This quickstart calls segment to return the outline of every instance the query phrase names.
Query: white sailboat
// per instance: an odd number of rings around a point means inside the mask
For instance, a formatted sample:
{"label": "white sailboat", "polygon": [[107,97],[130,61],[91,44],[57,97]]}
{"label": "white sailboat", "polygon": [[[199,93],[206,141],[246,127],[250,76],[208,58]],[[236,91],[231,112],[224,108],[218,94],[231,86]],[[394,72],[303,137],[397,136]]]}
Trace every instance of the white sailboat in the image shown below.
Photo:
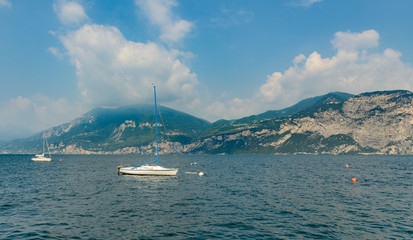
{"label": "white sailboat", "polygon": [[155,110],[155,118],[156,140],[156,160],[148,162],[139,166],[133,167],[118,167],[118,173],[133,175],[141,175],[164,176],[174,176],[178,173],[178,169],[172,168],[167,168],[160,166],[159,167],[159,162],[158,139],[158,129],[157,114],[156,91],[156,86],[152,86],[154,87]]}
{"label": "white sailboat", "polygon": [[[43,150],[42,154],[36,154],[35,157],[32,158],[32,161],[51,161],[51,157],[49,148],[47,142],[46,135],[45,137],[45,133],[43,130],[43,136],[42,134],[43,142]],[[45,151],[45,142],[48,150],[48,153],[49,157],[47,157],[44,155]]]}

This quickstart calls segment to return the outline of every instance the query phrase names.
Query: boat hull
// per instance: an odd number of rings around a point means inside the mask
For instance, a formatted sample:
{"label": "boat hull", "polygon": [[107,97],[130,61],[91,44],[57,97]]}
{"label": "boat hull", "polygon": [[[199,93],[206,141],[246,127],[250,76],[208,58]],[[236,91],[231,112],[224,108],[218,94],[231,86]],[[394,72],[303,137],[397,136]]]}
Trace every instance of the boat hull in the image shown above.
{"label": "boat hull", "polygon": [[166,168],[159,166],[142,166],[140,167],[124,167],[119,169],[119,173],[130,175],[137,175],[156,176],[174,176],[178,173],[178,169],[170,168]]}
{"label": "boat hull", "polygon": [[49,158],[44,156],[44,154],[37,154],[39,155],[34,155],[36,156],[32,158],[32,161],[40,161],[44,162],[47,161],[51,161],[51,160],[50,156]]}
{"label": "boat hull", "polygon": [[40,158],[39,157],[36,157],[32,158],[32,161],[41,161],[42,162],[51,161],[51,158],[44,157]]}

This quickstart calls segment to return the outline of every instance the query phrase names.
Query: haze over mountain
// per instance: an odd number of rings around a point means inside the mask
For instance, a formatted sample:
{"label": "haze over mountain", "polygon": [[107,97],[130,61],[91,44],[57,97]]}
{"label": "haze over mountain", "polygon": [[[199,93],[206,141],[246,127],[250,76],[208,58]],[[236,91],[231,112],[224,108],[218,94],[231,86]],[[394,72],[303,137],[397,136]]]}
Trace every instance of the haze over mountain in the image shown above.
{"label": "haze over mountain", "polygon": [[[413,154],[413,93],[403,90],[365,93],[354,96],[346,93],[336,92],[303,100],[293,106],[277,111],[268,111],[261,114],[233,120],[221,120],[211,124],[207,121],[160,105],[160,130],[164,130],[160,135],[160,153],[254,154]],[[116,108],[97,108],[82,116],[68,123],[47,130],[48,144],[53,153],[91,154],[130,153],[148,154],[154,152],[155,143],[153,106],[143,105],[136,105]],[[32,153],[39,152],[41,148],[41,133],[32,137],[16,140],[0,144],[0,151],[7,153]]]}

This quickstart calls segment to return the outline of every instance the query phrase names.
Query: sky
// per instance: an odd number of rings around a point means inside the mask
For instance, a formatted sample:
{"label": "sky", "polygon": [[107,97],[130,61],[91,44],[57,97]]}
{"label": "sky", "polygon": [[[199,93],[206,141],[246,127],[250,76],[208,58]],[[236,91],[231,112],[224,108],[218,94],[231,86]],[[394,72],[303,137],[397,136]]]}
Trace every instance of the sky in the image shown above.
{"label": "sky", "polygon": [[303,99],[338,91],[356,94],[372,91],[402,89],[413,91],[413,0],[348,0],[344,1],[326,0],[135,0],[114,1],[110,0],[0,0],[0,140],[28,137],[42,130],[68,122],[97,107],[113,107],[136,104],[153,104],[152,83],[157,86],[158,103],[212,122],[221,119],[235,119],[291,106]]}

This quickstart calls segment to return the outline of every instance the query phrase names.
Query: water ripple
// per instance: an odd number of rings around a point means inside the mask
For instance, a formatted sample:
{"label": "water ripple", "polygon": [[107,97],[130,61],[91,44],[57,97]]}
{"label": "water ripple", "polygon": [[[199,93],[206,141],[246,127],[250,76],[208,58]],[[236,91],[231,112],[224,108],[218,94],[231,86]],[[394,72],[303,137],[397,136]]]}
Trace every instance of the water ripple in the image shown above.
{"label": "water ripple", "polygon": [[[180,173],[177,177],[152,177],[118,176],[115,167],[122,162],[138,164],[144,156],[121,155],[117,156],[89,156],[63,155],[58,157],[62,162],[53,161],[43,164],[33,163],[28,155],[0,155],[0,235],[6,239],[393,239],[413,239],[413,220],[411,216],[413,193],[413,158],[392,156],[209,156],[163,156],[171,165],[191,172],[202,171],[206,173],[202,178],[197,175]],[[357,178],[356,184],[349,181],[353,177]],[[191,166],[195,158],[198,164]],[[351,168],[345,168],[344,164],[349,164]]]}

